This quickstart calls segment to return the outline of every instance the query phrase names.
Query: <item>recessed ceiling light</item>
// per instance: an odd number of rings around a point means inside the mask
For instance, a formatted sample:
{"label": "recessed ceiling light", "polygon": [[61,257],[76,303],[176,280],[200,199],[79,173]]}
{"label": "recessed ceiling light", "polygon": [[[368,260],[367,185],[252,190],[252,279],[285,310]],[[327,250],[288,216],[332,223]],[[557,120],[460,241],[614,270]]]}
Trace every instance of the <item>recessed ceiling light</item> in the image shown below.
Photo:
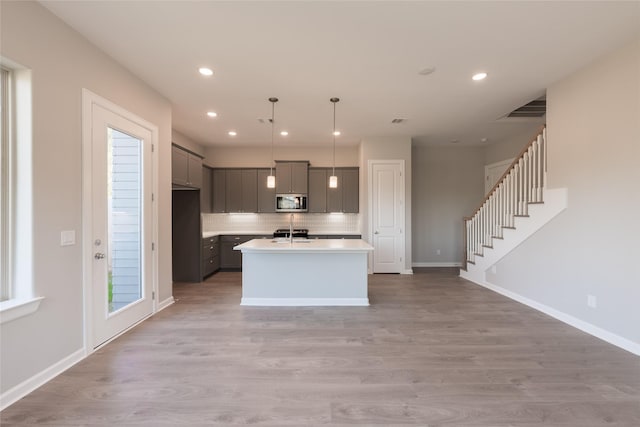
{"label": "recessed ceiling light", "polygon": [[237,132],[235,131],[229,131],[228,134],[230,136],[236,136],[237,134]]}
{"label": "recessed ceiling light", "polygon": [[472,79],[475,81],[479,81],[484,79],[487,77],[487,73],[483,72],[481,72],[472,76]]}
{"label": "recessed ceiling light", "polygon": [[339,131],[335,131],[334,130],[333,135],[338,136],[342,133]]}
{"label": "recessed ceiling light", "polygon": [[211,76],[213,75],[213,71],[209,68],[205,67],[200,67],[199,70],[200,74],[204,75],[205,76]]}
{"label": "recessed ceiling light", "polygon": [[286,131],[282,131],[279,133],[283,136],[287,136],[288,134],[288,132]]}
{"label": "recessed ceiling light", "polygon": [[488,138],[484,137],[479,140],[483,143],[486,143],[488,140]]}
{"label": "recessed ceiling light", "polygon": [[213,112],[214,111],[211,111],[207,112],[207,115],[210,117],[217,117],[217,113]]}

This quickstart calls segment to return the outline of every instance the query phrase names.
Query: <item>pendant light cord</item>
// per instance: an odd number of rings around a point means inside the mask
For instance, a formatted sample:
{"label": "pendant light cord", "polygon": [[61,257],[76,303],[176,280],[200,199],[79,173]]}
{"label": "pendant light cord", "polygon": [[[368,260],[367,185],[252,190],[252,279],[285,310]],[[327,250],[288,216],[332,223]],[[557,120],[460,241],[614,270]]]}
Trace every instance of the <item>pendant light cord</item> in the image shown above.
{"label": "pendant light cord", "polygon": [[332,97],[333,107],[333,131],[332,136],[333,134],[333,161],[332,176],[335,176],[335,137],[336,137],[335,133],[336,125],[335,126],[336,120],[336,106],[337,98],[334,102],[334,100]]}
{"label": "pendant light cord", "polygon": [[269,98],[269,100],[272,104],[271,130],[271,159],[270,176],[274,175],[273,174],[274,154],[274,131],[275,109],[275,102],[279,101],[278,100],[277,98]]}

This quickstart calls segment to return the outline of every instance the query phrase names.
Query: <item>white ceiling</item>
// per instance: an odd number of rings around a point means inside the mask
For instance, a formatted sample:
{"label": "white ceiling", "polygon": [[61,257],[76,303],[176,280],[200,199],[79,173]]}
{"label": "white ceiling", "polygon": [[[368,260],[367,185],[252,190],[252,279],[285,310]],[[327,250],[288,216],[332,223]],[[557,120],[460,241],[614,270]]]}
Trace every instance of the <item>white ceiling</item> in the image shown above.
{"label": "white ceiling", "polygon": [[[281,98],[276,107],[276,129],[286,128],[291,134],[285,139],[277,134],[277,144],[317,145],[331,142],[332,106],[328,99],[337,95],[337,128],[342,131],[338,144],[354,144],[367,137],[410,136],[415,144],[445,144],[454,139],[465,145],[499,141],[538,125],[526,120],[496,120],[518,107],[542,95],[551,84],[638,35],[640,28],[640,1],[503,2],[467,1],[354,1],[277,2],[269,1],[63,1],[40,1],[43,5],[165,96],[173,105],[173,128],[204,145],[257,145],[270,143],[270,125],[258,123],[258,118],[270,118],[269,96]],[[208,79],[197,74],[199,66],[210,66],[216,74]],[[485,70],[490,76],[482,82],[471,81],[471,74]],[[428,66],[437,70],[427,77],[417,73]],[[204,114],[211,109],[220,115],[213,120]],[[401,125],[390,124],[393,118],[408,119]],[[234,139],[226,135],[231,128],[239,133]]]}

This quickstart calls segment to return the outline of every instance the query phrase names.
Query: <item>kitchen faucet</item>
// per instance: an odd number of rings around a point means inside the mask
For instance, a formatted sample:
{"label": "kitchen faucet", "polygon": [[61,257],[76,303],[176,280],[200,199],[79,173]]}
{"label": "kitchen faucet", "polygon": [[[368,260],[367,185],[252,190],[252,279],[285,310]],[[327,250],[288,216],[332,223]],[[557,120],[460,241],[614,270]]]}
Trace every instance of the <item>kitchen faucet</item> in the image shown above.
{"label": "kitchen faucet", "polygon": [[290,215],[289,232],[290,243],[293,243],[293,219],[294,215],[292,212]]}

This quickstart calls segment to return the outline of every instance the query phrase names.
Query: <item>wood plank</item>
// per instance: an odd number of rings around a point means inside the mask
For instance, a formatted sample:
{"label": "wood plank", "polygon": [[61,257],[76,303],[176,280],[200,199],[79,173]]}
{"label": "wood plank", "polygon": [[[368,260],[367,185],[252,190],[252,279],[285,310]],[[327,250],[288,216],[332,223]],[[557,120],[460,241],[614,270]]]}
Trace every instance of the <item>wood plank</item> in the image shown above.
{"label": "wood plank", "polygon": [[640,426],[640,358],[601,341],[520,304],[457,277],[457,269],[417,269],[413,276],[369,275],[371,307],[240,307],[241,272],[221,272],[200,283],[178,283],[173,290],[177,302],[100,350],[1,413],[1,425],[238,425],[242,424],[306,426],[392,425],[492,426]]}

